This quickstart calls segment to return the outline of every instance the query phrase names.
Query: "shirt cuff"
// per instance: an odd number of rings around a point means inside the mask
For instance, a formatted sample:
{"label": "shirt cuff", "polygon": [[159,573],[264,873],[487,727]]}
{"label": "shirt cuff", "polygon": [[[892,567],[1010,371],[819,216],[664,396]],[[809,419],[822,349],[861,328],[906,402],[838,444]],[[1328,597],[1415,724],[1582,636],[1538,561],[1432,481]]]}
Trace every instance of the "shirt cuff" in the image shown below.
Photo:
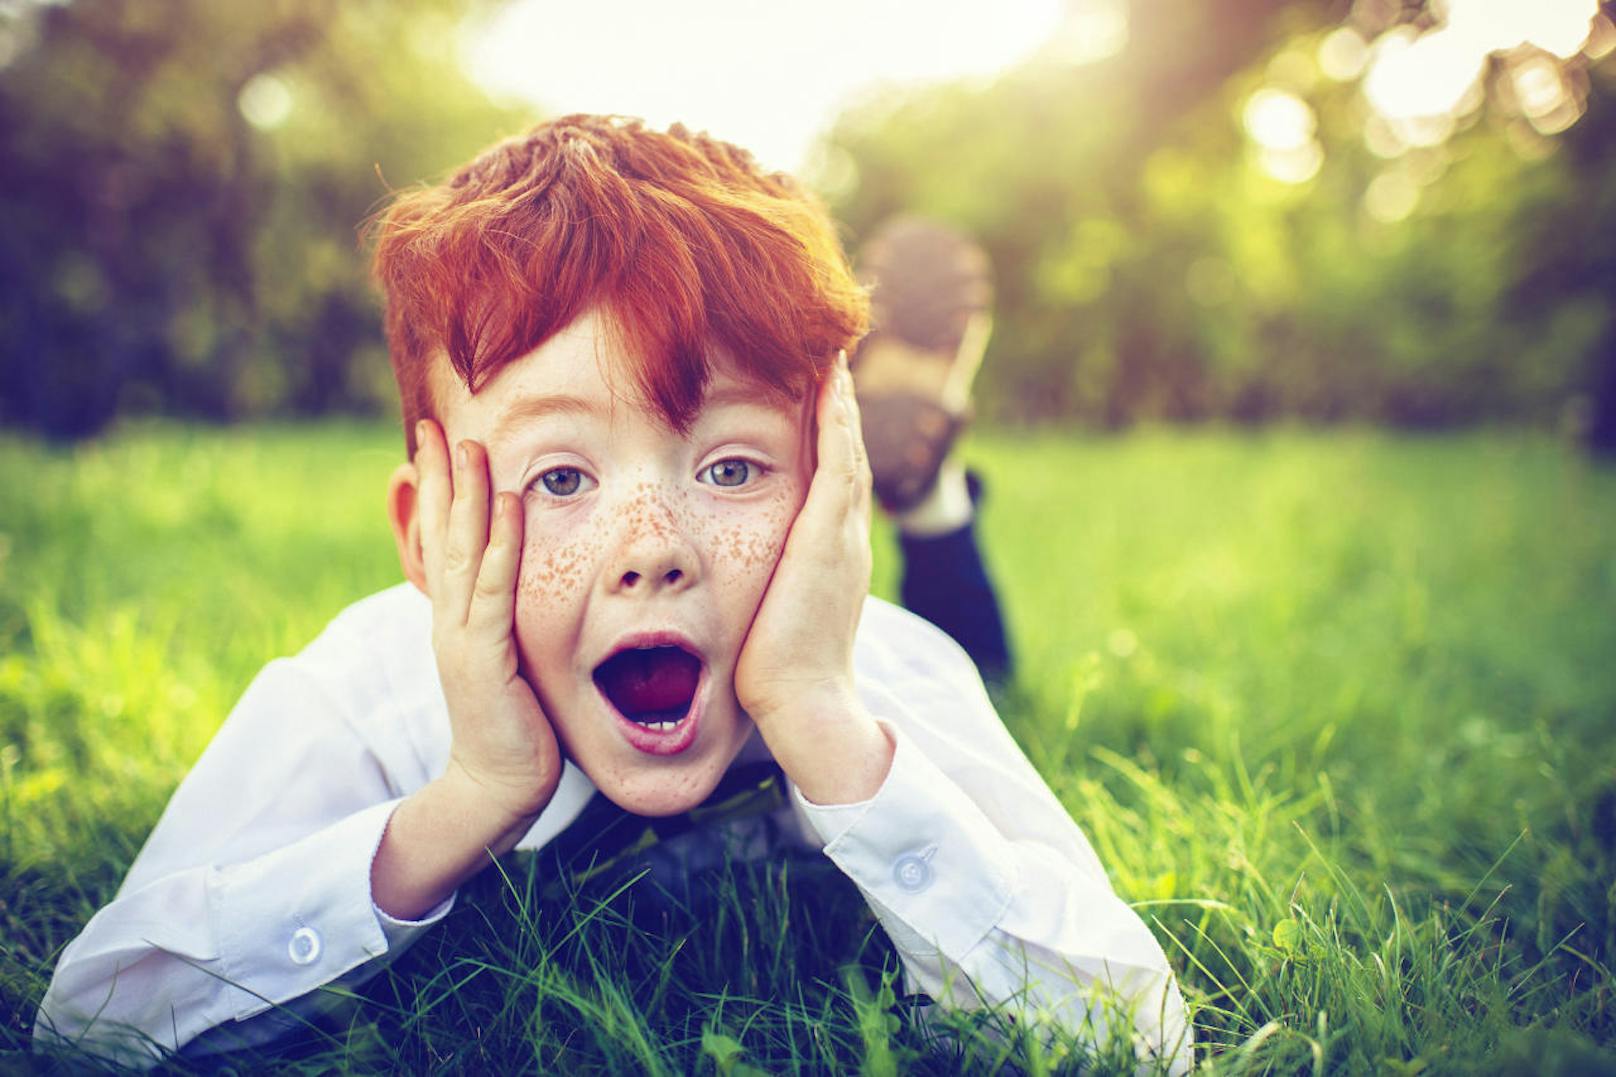
{"label": "shirt cuff", "polygon": [[1012,899],[1016,871],[1010,845],[973,801],[892,722],[880,722],[895,746],[892,764],[885,781],[872,799],[852,805],[823,806],[810,803],[794,785],[793,795],[808,824],[824,844],[824,852],[878,908],[889,910],[904,926],[957,962],[999,923]]}
{"label": "shirt cuff", "polygon": [[300,840],[243,863],[210,869],[208,890],[218,938],[224,979],[232,985],[234,1018],[244,1020],[331,983],[359,965],[388,953],[392,941],[413,935],[448,910],[446,902],[421,922],[394,921],[396,936],[376,910],[371,896],[370,867],[388,822],[401,800],[391,800],[365,809]]}
{"label": "shirt cuff", "polygon": [[454,906],[457,894],[452,894],[417,920],[400,920],[390,915],[372,902],[372,910],[380,925],[389,951],[411,943],[419,934],[442,920]]}

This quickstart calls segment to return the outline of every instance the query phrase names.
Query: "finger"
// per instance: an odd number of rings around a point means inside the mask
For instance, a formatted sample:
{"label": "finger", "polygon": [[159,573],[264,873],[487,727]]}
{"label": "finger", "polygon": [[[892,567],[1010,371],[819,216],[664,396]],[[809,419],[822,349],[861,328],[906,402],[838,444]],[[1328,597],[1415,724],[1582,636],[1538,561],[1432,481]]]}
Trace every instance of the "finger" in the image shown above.
{"label": "finger", "polygon": [[856,477],[857,462],[854,455],[853,435],[850,426],[854,416],[849,408],[850,383],[845,374],[845,359],[840,355],[822,384],[818,410],[818,428],[817,463],[814,487],[825,485],[839,487],[844,496]]}
{"label": "finger", "polygon": [[839,353],[840,374],[843,380],[844,402],[848,412],[848,421],[856,478],[858,507],[867,515],[871,507],[873,479],[862,431],[862,418],[853,381],[844,352]]}
{"label": "finger", "polygon": [[803,543],[815,551],[815,556],[834,562],[843,556],[846,540],[843,532],[850,524],[861,525],[861,530],[867,535],[868,515],[860,512],[860,467],[856,454],[857,436],[851,425],[857,417],[850,407],[850,378],[845,378],[845,362],[839,357],[837,363],[822,382],[816,402],[816,467],[803,505],[793,526],[788,545]]}
{"label": "finger", "polygon": [[477,575],[467,622],[467,627],[490,642],[509,638],[514,621],[516,583],[518,576],[523,526],[519,498],[509,491],[495,495],[488,544]]}
{"label": "finger", "polygon": [[479,443],[464,439],[454,447],[454,497],[450,508],[445,544],[442,581],[445,592],[444,611],[461,623],[465,623],[475,582],[489,537],[489,481],[485,451]]}
{"label": "finger", "polygon": [[452,494],[449,486],[447,453],[441,428],[433,420],[425,419],[417,423],[417,445],[415,459],[418,475],[418,508],[422,556],[429,588],[435,600],[441,588],[442,561],[449,509]]}

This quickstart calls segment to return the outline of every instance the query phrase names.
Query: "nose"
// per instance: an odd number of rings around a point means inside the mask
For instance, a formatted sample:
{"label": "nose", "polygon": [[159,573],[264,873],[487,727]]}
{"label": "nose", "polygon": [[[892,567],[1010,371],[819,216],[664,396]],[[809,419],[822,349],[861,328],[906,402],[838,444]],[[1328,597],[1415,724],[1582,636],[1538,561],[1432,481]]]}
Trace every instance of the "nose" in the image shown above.
{"label": "nose", "polygon": [[625,507],[621,522],[621,531],[605,574],[606,587],[613,593],[647,595],[687,589],[698,580],[700,569],[699,557],[679,519],[658,497],[644,497]]}

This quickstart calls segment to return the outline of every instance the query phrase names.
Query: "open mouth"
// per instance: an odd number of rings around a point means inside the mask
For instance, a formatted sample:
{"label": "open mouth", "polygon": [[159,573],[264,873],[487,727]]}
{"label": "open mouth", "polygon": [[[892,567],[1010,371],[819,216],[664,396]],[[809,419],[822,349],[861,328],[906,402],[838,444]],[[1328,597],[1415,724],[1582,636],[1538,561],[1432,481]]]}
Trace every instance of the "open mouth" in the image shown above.
{"label": "open mouth", "polygon": [[703,662],[698,656],[677,643],[634,646],[617,652],[595,668],[593,678],[598,689],[624,722],[626,736],[635,747],[656,754],[672,754],[687,748],[695,733],[696,701],[702,678]]}

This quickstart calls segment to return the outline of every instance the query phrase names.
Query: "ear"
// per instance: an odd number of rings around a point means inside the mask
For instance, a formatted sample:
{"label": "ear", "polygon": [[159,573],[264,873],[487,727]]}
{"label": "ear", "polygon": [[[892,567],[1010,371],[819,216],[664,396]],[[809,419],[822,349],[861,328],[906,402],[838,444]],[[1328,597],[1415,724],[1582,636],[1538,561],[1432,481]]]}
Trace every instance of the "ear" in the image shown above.
{"label": "ear", "polygon": [[418,508],[418,474],[413,462],[404,462],[397,467],[390,478],[387,496],[387,510],[401,567],[405,577],[423,594],[429,597],[420,540],[421,529]]}

